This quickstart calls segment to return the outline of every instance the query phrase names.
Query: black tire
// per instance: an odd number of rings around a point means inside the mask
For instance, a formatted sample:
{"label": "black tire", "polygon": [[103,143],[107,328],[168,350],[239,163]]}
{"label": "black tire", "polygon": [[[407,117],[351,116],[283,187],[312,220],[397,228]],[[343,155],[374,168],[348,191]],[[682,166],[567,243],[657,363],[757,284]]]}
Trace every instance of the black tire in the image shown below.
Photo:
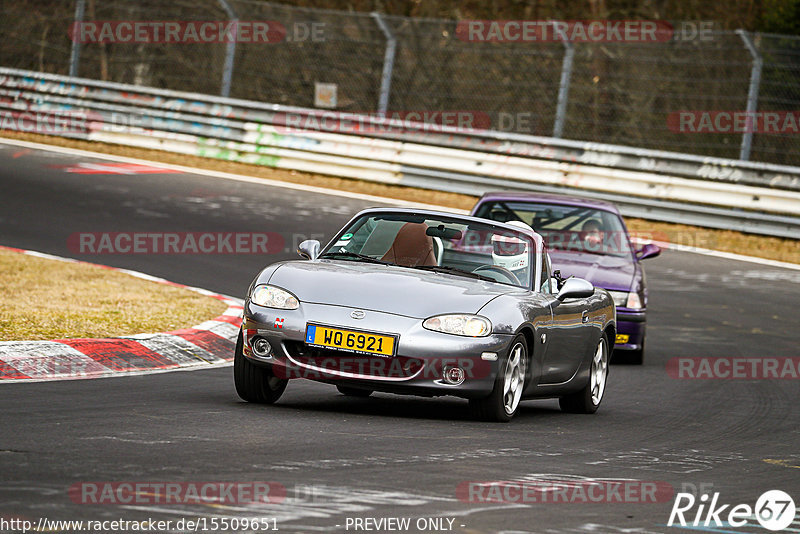
{"label": "black tire", "polygon": [[372,390],[362,389],[347,386],[337,385],[336,387],[338,391],[342,394],[346,396],[359,397],[369,397],[373,392]]}
{"label": "black tire", "polygon": [[645,348],[645,341],[643,338],[642,343],[642,348],[638,350],[614,350],[613,362],[626,365],[641,365],[643,364]]}
{"label": "black tire", "polygon": [[642,365],[644,357],[644,348],[638,350],[632,351],[628,351],[623,361],[628,364],[633,365]]}
{"label": "black tire", "polygon": [[644,338],[642,338],[642,348],[638,350],[614,350],[614,357],[611,361],[616,364],[629,365],[642,365],[644,362]]}
{"label": "black tire", "polygon": [[[590,378],[584,388],[577,392],[560,398],[559,405],[564,412],[573,413],[590,414],[595,413],[601,404],[605,389],[606,381],[608,374],[610,355],[608,337],[603,333],[598,343],[598,348],[593,355],[593,360],[590,367]],[[604,354],[604,367],[605,371],[602,381],[602,386],[599,392],[599,399],[595,400],[592,375],[596,370],[596,359],[597,351],[602,343]]]}
{"label": "black tire", "polygon": [[521,375],[520,394],[524,388],[527,374],[528,360],[528,348],[524,335],[517,335],[510,344],[508,352],[501,358],[498,364],[498,370],[493,389],[489,396],[479,399],[471,399],[468,404],[473,418],[484,421],[501,422],[509,422],[515,414],[518,408],[519,400],[515,403],[510,411],[506,407],[504,390],[506,373],[511,357],[519,346],[522,352],[520,358],[522,368],[518,371]]}
{"label": "black tire", "polygon": [[272,404],[280,398],[287,386],[288,380],[275,377],[270,367],[257,365],[249,361],[243,354],[243,336],[241,330],[237,340],[234,359],[234,380],[237,393],[242,400],[254,403]]}

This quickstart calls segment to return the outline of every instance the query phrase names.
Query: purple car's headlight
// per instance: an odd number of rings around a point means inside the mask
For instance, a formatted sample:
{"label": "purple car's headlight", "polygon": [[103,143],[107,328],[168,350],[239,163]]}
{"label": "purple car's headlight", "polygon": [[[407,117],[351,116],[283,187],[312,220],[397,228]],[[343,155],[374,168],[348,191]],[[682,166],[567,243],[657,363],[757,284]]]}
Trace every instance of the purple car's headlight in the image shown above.
{"label": "purple car's headlight", "polygon": [[423,327],[430,330],[456,335],[474,337],[483,337],[489,335],[493,329],[490,321],[482,316],[467,314],[448,314],[431,317],[423,321]]}
{"label": "purple car's headlight", "polygon": [[299,302],[297,298],[286,290],[273,286],[261,284],[255,287],[252,292],[250,299],[252,303],[262,306],[273,308],[291,310],[299,308]]}
{"label": "purple car's headlight", "polygon": [[634,292],[630,292],[627,297],[626,307],[630,309],[640,309],[644,308],[642,301],[638,293]]}
{"label": "purple car's headlight", "polygon": [[638,293],[634,292],[610,291],[609,292],[617,307],[624,307],[630,309],[642,309],[643,307],[641,299]]}

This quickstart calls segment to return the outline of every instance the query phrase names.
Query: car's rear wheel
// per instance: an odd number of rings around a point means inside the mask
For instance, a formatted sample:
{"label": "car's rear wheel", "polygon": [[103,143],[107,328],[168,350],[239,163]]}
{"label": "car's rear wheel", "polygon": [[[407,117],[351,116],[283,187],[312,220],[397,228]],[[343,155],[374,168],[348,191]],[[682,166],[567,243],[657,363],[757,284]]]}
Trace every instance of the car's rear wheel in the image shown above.
{"label": "car's rear wheel", "polygon": [[366,389],[361,389],[347,386],[337,385],[336,387],[338,391],[342,394],[347,396],[360,397],[369,397],[374,391]]}
{"label": "car's rear wheel", "polygon": [[492,393],[488,397],[470,400],[470,409],[474,417],[481,420],[504,422],[510,421],[516,412],[522,397],[522,393],[524,389],[528,363],[528,350],[526,341],[523,335],[518,335],[513,340],[506,356],[499,362],[497,375]]}
{"label": "car's rear wheel", "polygon": [[285,390],[288,380],[276,377],[273,373],[271,367],[257,365],[249,361],[243,354],[243,335],[240,331],[236,346],[234,358],[234,380],[237,393],[241,399],[249,402],[271,404],[277,401]]}
{"label": "car's rear wheel", "polygon": [[605,334],[600,338],[591,362],[589,380],[585,387],[577,392],[560,398],[559,403],[562,410],[566,412],[587,414],[596,412],[603,398],[608,374],[609,352],[609,343]]}

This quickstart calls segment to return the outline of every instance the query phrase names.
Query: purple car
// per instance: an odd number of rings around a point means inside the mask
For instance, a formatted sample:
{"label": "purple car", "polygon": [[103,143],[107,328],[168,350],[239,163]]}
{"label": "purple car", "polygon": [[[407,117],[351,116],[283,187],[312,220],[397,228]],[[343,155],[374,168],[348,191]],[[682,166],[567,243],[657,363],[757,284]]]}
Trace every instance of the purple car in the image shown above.
{"label": "purple car", "polygon": [[616,304],[618,327],[614,352],[616,359],[635,364],[643,363],[645,345],[647,292],[645,273],[639,261],[656,256],[661,252],[658,246],[649,243],[636,249],[631,241],[625,224],[614,204],[603,201],[533,192],[496,192],[485,194],[473,207],[471,215],[502,222],[520,221],[530,226],[546,240],[553,267],[565,278],[572,276],[586,279],[594,285],[608,290]]}

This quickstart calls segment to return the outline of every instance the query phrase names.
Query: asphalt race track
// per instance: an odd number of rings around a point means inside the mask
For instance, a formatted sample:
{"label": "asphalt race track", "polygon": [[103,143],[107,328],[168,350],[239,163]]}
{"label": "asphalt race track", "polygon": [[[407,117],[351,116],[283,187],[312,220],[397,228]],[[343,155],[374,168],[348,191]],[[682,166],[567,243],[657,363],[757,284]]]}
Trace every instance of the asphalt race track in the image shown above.
{"label": "asphalt race track", "polygon": [[[513,422],[506,425],[471,422],[465,402],[450,398],[428,399],[377,394],[367,399],[342,397],[332,386],[294,380],[278,404],[266,407],[242,403],[234,392],[231,368],[93,380],[0,385],[0,518],[84,520],[274,517],[281,532],[357,532],[355,519],[411,517],[412,533],[419,518],[424,532],[584,533],[662,533],[687,531],[667,524],[675,496],[655,502],[470,502],[457,492],[458,485],[473,481],[622,479],[669,484],[675,492],[719,493],[719,503],[754,505],[764,490],[782,489],[800,503],[800,379],[676,380],[666,370],[672,357],[797,357],[800,344],[800,271],[667,250],[646,264],[650,290],[648,350],[643,367],[613,365],[602,407],[594,417],[561,413],[556,401],[525,402]],[[194,175],[172,174],[83,174],[69,171],[79,165],[109,163],[90,158],[26,149],[0,143],[0,243],[136,270],[241,298],[260,267],[293,256],[294,243],[306,238],[327,238],[358,209],[374,204],[363,200]],[[286,501],[270,504],[84,504],[67,493],[71,485],[90,482],[270,481],[286,487]],[[78,232],[193,232],[279,232],[285,241],[284,251],[273,254],[76,254],[68,245],[69,236]],[[737,533],[770,532],[751,520],[755,526],[700,530]],[[384,524],[372,532],[395,532]]]}

